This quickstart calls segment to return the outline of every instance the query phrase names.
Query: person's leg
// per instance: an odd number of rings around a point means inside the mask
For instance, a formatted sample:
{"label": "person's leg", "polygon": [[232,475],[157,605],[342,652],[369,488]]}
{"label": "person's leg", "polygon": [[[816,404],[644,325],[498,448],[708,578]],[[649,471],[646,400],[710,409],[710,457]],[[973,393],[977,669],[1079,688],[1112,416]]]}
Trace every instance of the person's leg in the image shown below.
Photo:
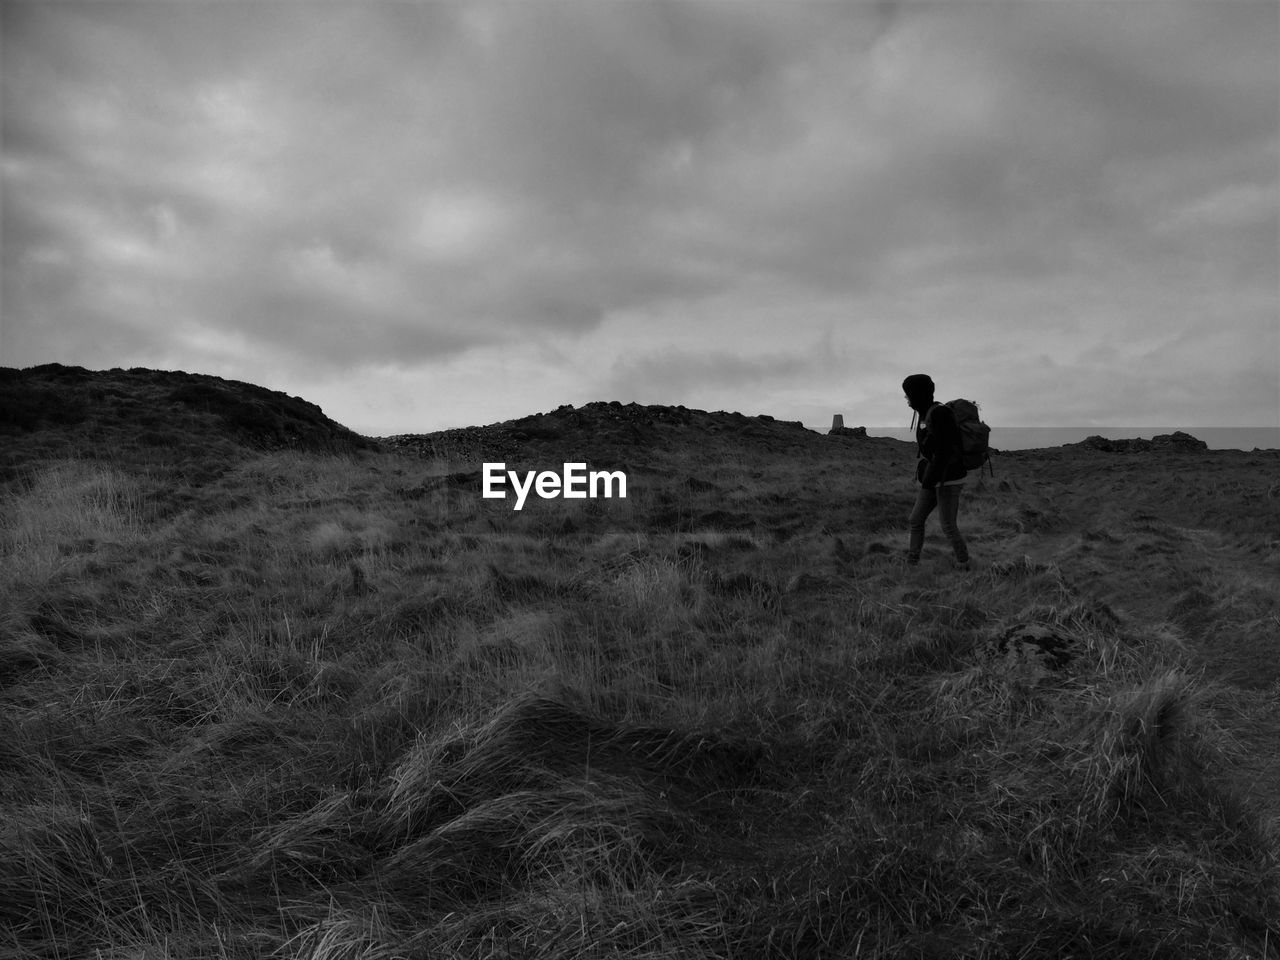
{"label": "person's leg", "polygon": [[957,519],[962,486],[957,484],[939,487],[938,499],[940,524],[943,532],[952,546],[956,560],[960,563],[967,563],[969,559],[967,545],[959,531]]}
{"label": "person's leg", "polygon": [[909,521],[909,544],[907,554],[907,562],[913,564],[918,563],[922,549],[926,519],[937,503],[937,498],[934,490],[920,487]]}

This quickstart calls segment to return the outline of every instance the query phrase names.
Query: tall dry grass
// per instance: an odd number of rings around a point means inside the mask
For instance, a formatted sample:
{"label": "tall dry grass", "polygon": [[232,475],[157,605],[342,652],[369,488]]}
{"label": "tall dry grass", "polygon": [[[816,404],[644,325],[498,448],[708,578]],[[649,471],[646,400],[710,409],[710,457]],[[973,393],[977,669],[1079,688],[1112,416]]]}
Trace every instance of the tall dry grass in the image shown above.
{"label": "tall dry grass", "polygon": [[[1094,577],[1102,569],[1137,589],[1148,561],[1178,568],[1217,628],[1263,631],[1271,608],[1224,554],[1209,556],[1150,520],[1117,521],[1106,534],[1015,484],[970,489],[962,517],[978,561],[971,572],[953,571],[933,530],[925,564],[908,570],[897,559],[912,494],[897,461],[835,452],[808,463],[666,457],[625,502],[535,502],[520,513],[481,498],[457,466],[376,455],[342,458],[271,454],[230,465],[209,483],[164,488],[138,469],[71,461],[40,466],[4,492],[3,712],[0,721],[0,951],[16,957],[1046,957],[1265,956],[1277,939],[1276,840],[1266,807],[1236,774],[1246,763],[1239,689],[1206,673],[1192,619],[1147,619],[1113,607]],[[1158,535],[1172,553],[1129,554]],[[1054,657],[1025,638],[1052,638]],[[1055,537],[1055,558],[1031,555]]]}

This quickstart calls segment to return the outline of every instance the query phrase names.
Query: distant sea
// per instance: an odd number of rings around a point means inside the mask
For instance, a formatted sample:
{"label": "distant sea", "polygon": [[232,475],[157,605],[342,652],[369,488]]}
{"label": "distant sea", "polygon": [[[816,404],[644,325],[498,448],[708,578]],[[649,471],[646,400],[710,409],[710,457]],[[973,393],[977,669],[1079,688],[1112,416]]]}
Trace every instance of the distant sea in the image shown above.
{"label": "distant sea", "polygon": [[[1090,436],[1101,436],[1108,439],[1151,438],[1156,435],[1181,431],[1206,442],[1210,449],[1227,450],[1280,449],[1280,427],[1016,427],[993,427],[990,442],[997,449],[1012,450],[1054,447],[1081,441]],[[909,428],[882,428],[868,427],[868,434],[873,437],[880,436],[910,441],[914,438]],[[827,427],[810,427],[825,434]]]}

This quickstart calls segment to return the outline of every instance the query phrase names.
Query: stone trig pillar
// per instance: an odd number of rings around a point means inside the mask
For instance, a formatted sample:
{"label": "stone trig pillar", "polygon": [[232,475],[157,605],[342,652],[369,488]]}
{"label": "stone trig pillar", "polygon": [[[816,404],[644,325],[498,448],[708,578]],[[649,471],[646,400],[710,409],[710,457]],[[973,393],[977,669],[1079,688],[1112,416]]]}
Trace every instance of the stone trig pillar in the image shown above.
{"label": "stone trig pillar", "polygon": [[835,414],[833,418],[832,429],[833,431],[843,429],[844,427],[843,414]]}

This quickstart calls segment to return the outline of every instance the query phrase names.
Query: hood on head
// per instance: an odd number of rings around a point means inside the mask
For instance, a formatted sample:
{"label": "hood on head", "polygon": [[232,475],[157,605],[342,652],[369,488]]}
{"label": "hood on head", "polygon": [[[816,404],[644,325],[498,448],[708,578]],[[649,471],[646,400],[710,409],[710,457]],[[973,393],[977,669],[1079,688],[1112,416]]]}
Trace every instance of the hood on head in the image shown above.
{"label": "hood on head", "polygon": [[930,376],[923,374],[913,374],[904,379],[902,386],[904,392],[914,408],[918,409],[932,400],[934,396],[935,386]]}

